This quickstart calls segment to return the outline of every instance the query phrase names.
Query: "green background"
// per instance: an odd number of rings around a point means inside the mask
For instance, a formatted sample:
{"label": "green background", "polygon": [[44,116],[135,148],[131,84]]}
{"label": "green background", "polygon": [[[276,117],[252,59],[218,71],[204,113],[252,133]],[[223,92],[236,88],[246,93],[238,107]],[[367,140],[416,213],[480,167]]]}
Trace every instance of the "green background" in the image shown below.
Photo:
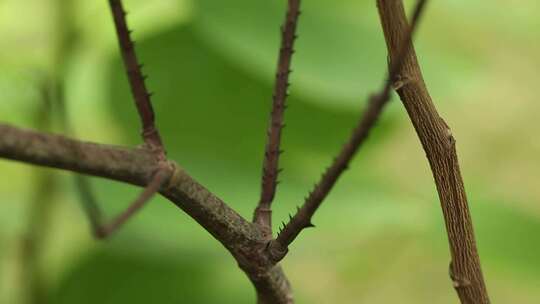
{"label": "green background", "polygon": [[[488,2],[453,1],[430,1],[416,39],[417,51],[432,98],[454,132],[471,207],[485,277],[493,303],[538,303],[540,299],[540,128],[538,124],[540,85],[540,11],[536,0]],[[248,219],[259,197],[261,168],[279,40],[279,29],[284,13],[285,1],[217,0],[125,0],[129,22],[151,91],[158,124],[171,158]],[[158,197],[107,242],[94,241],[78,202],[72,174],[0,160],[0,303],[32,303],[32,291],[24,274],[31,264],[22,252],[32,223],[41,222],[36,232],[40,246],[32,266],[46,303],[254,303],[254,290],[227,251],[185,213]],[[399,100],[394,97],[367,142],[314,218],[317,228],[306,231],[297,239],[283,263],[299,303],[458,303],[448,276],[449,253],[440,207],[429,167],[416,135]],[[31,0],[1,0],[0,9],[0,121],[22,127],[46,129],[91,141],[133,146],[139,145],[139,124],[122,67],[107,1]],[[275,228],[299,204],[342,145],[366,104],[366,97],[381,85],[386,67],[386,51],[374,1],[304,1],[301,15],[283,141],[282,173],[274,206]],[[70,131],[66,131],[54,110],[48,127],[36,123],[41,101],[40,85],[49,78],[63,82]],[[114,182],[90,178],[100,202],[110,217],[124,208],[140,189]]]}

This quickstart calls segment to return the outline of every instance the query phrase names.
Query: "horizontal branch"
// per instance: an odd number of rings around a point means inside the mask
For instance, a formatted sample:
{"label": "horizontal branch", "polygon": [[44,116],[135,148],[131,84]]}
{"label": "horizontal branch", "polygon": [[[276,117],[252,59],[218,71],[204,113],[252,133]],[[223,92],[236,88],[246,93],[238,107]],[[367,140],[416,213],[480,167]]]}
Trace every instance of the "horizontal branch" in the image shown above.
{"label": "horizontal branch", "polygon": [[[290,287],[287,280],[280,267],[274,263],[263,254],[267,241],[263,232],[258,226],[246,220],[216,196],[210,192],[176,164],[170,162],[172,173],[169,179],[159,192],[194,219],[228,249],[237,261],[239,265],[253,283],[257,291],[260,303],[288,304],[292,301]],[[55,135],[26,130],[0,123],[0,158],[4,158],[42,166],[66,170],[128,183],[139,186],[146,186],[153,178],[157,170],[163,169],[163,163],[152,150],[143,148],[130,149],[122,147],[86,142]]]}
{"label": "horizontal branch", "polygon": [[[43,166],[67,170],[84,174],[101,177],[124,182],[140,186],[146,186],[159,168],[159,161],[150,150],[141,148],[131,149],[115,146],[86,142],[68,138],[58,135],[47,134],[25,130],[0,123],[0,157]],[[259,232],[254,226],[229,207],[221,200],[188,175],[185,171],[176,165],[172,164],[174,171],[168,185],[159,192],[192,217],[229,249],[234,246],[259,239]]]}

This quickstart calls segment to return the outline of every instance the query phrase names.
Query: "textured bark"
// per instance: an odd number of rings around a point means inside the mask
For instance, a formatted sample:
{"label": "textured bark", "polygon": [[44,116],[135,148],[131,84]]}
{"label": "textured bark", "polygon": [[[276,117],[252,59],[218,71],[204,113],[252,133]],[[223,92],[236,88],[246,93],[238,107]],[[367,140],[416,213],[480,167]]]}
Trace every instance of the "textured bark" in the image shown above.
{"label": "textured bark", "polygon": [[281,44],[279,52],[277,68],[275,79],[272,108],[268,130],[268,138],[265,151],[262,180],[261,195],[258,205],[255,210],[253,221],[262,226],[270,239],[272,235],[271,205],[275,195],[276,189],[278,183],[277,179],[280,171],[279,166],[279,157],[282,152],[280,149],[281,135],[283,127],[284,114],[286,106],[286,100],[288,96],[289,80],[291,69],[292,56],[294,52],[294,43],[297,37],[296,32],[297,25],[300,12],[300,0],[289,0],[284,22],[281,28]]}
{"label": "textured bark", "polygon": [[155,124],[155,117],[151,101],[151,96],[146,87],[145,81],[146,77],[142,72],[142,66],[139,62],[135,50],[135,45],[130,36],[131,32],[128,28],[126,18],[126,14],[121,0],[109,0],[109,5],[111,10],[122,57],[127,74],[131,90],[142,125],[142,138],[150,147],[154,149],[157,155],[163,160],[165,159],[165,153],[161,138]]}
{"label": "textured bark", "polygon": [[[400,76],[400,87],[397,91],[408,113],[428,158],[439,195],[440,201],[444,216],[452,261],[450,265],[450,275],[461,302],[465,304],[481,304],[490,303],[483,277],[467,200],[458,162],[455,146],[455,140],[449,127],[439,115],[426,88],[413,46],[405,59]],[[407,28],[407,22],[402,0],[377,0],[379,13],[387,45],[390,61],[395,60]]]}
{"label": "textured bark", "polygon": [[[431,166],[439,195],[447,229],[451,253],[450,274],[462,304],[485,303],[489,301],[480,266],[471,219],[457,158],[454,139],[448,126],[439,116],[426,89],[410,39],[416,22],[426,1],[418,0],[411,27],[408,27],[402,0],[377,0],[381,20],[389,52],[390,66],[388,79],[381,93],[374,95],[364,116],[350,140],[304,205],[277,239],[271,240],[270,204],[275,192],[278,167],[279,146],[285,99],[287,95],[288,77],[300,0],[290,0],[283,32],[283,42],[280,53],[270,132],[265,163],[261,201],[255,213],[254,224],[242,217],[219,198],[206,189],[175,163],[167,159],[156,128],[150,101],[129,33],[120,0],[109,0],[112,10],[122,53],[130,83],[143,126],[143,138],[146,144],[135,149],[85,142],[60,136],[24,130],[0,123],[0,158],[8,159],[120,181],[148,188],[132,208],[139,208],[156,190],[189,215],[226,247],[254,285],[259,304],[289,304],[294,302],[290,285],[278,262],[287,252],[287,247],[303,228],[311,226],[311,218],[324,198],[331,190],[374,124],[389,96],[390,85],[394,86],[401,98],[417,132]],[[137,209],[128,209],[127,214],[120,217],[121,222]]]}
{"label": "textured bark", "polygon": [[371,129],[373,128],[385,105],[389,100],[392,87],[395,83],[397,76],[410,49],[409,45],[411,44],[413,35],[418,25],[419,20],[425,7],[427,0],[417,0],[411,20],[411,25],[405,29],[405,34],[402,38],[402,42],[395,60],[391,64],[389,68],[388,74],[380,91],[370,97],[367,107],[359,120],[350,137],[330,166],[326,169],[321,178],[307,197],[304,203],[291,218],[279,233],[277,238],[268,245],[269,253],[276,261],[280,261],[284,257],[288,250],[288,246],[292,243],[302,230],[311,227],[315,227],[312,223],[312,217],[333,188],[339,178],[349,166],[349,164],[367,138]]}
{"label": "textured bark", "polygon": [[[272,262],[265,254],[267,240],[259,227],[245,219],[196,181],[183,169],[171,162],[173,171],[171,176],[159,192],[192,217],[228,249],[255,286],[260,303],[292,303],[292,294],[287,280],[279,265]],[[85,142],[61,136],[19,129],[0,123],[0,157],[32,164],[66,170],[128,183],[140,186],[146,186],[160,168],[160,160],[152,150],[144,148],[129,149],[121,147]]]}

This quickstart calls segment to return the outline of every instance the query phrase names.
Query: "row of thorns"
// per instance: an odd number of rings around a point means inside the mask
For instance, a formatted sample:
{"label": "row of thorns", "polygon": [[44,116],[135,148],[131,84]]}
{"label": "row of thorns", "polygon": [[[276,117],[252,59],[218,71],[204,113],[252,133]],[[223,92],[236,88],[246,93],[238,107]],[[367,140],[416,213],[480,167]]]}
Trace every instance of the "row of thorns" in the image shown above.
{"label": "row of thorns", "polygon": [[[281,260],[287,252],[288,247],[304,228],[313,227],[312,218],[318,208],[327,196],[349,164],[365,140],[390,98],[393,85],[402,79],[400,72],[402,65],[412,46],[411,41],[421,15],[427,0],[418,0],[414,8],[408,31],[395,60],[389,64],[387,75],[381,89],[369,97],[367,106],[349,138],[303,203],[290,218],[288,222],[283,224],[275,239],[272,238],[272,221],[271,206],[275,196],[278,176],[281,171],[279,167],[279,159],[282,152],[280,145],[288,92],[294,43],[297,37],[296,31],[300,12],[300,0],[288,0],[287,10],[284,23],[281,28],[281,45],[279,51],[271,114],[263,163],[261,195],[253,216],[253,222],[259,225],[269,241],[270,251],[276,261]],[[127,209],[107,223],[103,223],[101,213],[88,185],[81,178],[79,184],[84,204],[95,234],[98,238],[106,238],[120,227],[134,214],[146,204],[171,176],[171,166],[167,159],[165,149],[155,122],[151,99],[145,84],[146,77],[142,72],[142,65],[139,64],[126,20],[126,14],[121,0],[109,0],[122,57],[135,103],[142,125],[142,136],[145,146],[153,152],[160,165],[151,181],[135,201],[131,203]]]}

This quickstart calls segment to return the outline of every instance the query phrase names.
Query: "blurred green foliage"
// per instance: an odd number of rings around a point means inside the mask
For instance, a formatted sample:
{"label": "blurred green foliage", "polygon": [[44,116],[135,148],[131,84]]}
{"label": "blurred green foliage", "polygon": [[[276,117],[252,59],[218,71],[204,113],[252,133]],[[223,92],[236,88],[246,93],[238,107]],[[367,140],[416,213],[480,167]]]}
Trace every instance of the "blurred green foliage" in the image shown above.
{"label": "blurred green foliage", "polygon": [[[417,49],[432,96],[456,135],[486,279],[494,303],[537,303],[540,296],[540,190],[537,185],[540,170],[537,113],[539,114],[540,14],[536,0],[491,4],[456,1],[430,3],[416,40]],[[259,194],[259,181],[284,1],[126,0],[129,20],[152,92],[157,119],[170,157],[246,217],[250,217]],[[306,233],[293,245],[284,265],[300,303],[456,303],[457,299],[447,275],[449,258],[445,232],[436,192],[424,154],[401,105],[395,97],[360,153],[314,219],[317,228]],[[37,263],[49,303],[253,303],[253,288],[221,245],[179,209],[158,197],[108,242],[92,241],[87,224],[79,208],[71,174],[0,160],[0,303],[28,303],[29,291],[21,273],[25,262],[21,250],[39,174],[50,171],[56,183],[48,202],[52,216],[42,236],[44,244]],[[40,108],[42,83],[52,78],[62,81],[72,130],[66,131],[57,117],[50,129],[87,140],[126,145],[139,145],[138,122],[120,60],[106,1],[33,0],[29,1],[0,0],[0,121],[36,129],[35,113]],[[283,144],[282,174],[275,205],[275,227],[297,206],[346,139],[369,94],[380,86],[386,66],[385,46],[373,1],[334,1],[304,0],[297,51],[293,60],[292,86]],[[123,209],[139,189],[101,179],[91,179],[109,216]]]}

